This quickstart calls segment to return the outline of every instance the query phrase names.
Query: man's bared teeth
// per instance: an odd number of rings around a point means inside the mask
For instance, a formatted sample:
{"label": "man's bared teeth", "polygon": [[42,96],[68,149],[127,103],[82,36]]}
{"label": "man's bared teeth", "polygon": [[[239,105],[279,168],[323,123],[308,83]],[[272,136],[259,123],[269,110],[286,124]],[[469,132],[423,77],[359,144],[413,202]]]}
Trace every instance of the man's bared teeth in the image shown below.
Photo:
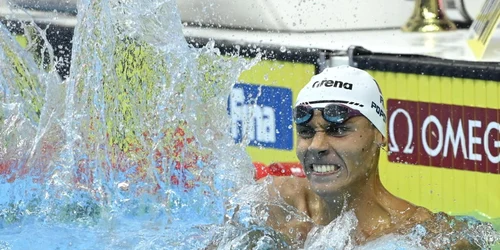
{"label": "man's bared teeth", "polygon": [[313,164],[312,167],[314,172],[324,173],[333,172],[334,172],[340,169],[340,167],[336,165],[319,165]]}

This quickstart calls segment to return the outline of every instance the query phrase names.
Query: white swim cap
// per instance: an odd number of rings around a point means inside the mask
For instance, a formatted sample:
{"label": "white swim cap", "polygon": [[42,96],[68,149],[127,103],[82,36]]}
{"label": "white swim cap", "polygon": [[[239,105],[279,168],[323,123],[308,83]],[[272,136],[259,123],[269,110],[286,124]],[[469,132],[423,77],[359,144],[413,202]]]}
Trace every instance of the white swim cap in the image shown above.
{"label": "white swim cap", "polygon": [[349,66],[339,66],[327,68],[319,74],[312,77],[308,84],[299,92],[295,106],[302,104],[307,104],[314,108],[323,108],[327,105],[333,103],[338,103],[359,111],[379,130],[385,138],[387,134],[386,129],[386,114],[383,96],[377,82],[370,74],[365,71]]}

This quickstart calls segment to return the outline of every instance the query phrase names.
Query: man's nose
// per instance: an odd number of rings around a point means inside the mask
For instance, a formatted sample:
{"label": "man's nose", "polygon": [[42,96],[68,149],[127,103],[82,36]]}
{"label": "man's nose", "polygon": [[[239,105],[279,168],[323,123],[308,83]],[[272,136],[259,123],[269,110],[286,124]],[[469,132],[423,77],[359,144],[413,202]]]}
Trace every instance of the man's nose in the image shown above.
{"label": "man's nose", "polygon": [[328,154],[328,150],[329,150],[327,138],[328,137],[324,131],[316,131],[316,132],[308,149],[314,157],[320,158]]}

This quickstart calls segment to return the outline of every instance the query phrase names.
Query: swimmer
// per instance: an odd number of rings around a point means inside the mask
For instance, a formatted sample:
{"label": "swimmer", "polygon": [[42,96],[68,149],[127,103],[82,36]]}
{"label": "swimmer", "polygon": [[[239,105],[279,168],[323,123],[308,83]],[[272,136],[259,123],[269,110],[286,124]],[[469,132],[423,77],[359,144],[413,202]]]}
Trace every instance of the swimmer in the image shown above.
{"label": "swimmer", "polygon": [[386,144],[387,138],[384,99],[378,84],[368,72],[348,66],[340,66],[326,69],[321,73],[312,77],[310,81],[299,93],[293,111],[293,120],[296,126],[297,140],[296,154],[302,165],[307,178],[273,176],[271,181],[260,180],[268,183],[268,189],[273,197],[280,196],[288,203],[311,218],[310,222],[291,220],[286,211],[278,207],[270,208],[268,224],[276,230],[289,237],[291,244],[299,247],[303,245],[309,231],[316,225],[326,225],[346,211],[354,211],[358,221],[352,238],[356,245],[361,245],[388,234],[408,234],[418,225],[423,225],[428,232],[421,242],[424,247],[434,249],[476,249],[477,247],[463,237],[456,237],[442,245],[434,237],[459,231],[466,228],[466,224],[443,213],[434,213],[427,209],[413,204],[390,193],[382,184],[379,174],[379,163],[380,151]]}

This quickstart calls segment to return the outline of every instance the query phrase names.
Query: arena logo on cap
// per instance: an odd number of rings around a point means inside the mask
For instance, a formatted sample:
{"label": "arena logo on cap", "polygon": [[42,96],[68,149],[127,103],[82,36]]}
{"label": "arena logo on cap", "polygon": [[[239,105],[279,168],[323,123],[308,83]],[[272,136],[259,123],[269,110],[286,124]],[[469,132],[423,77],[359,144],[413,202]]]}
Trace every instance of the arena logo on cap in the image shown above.
{"label": "arena logo on cap", "polygon": [[321,80],[323,81],[318,81],[314,82],[312,86],[313,88],[324,87],[330,87],[343,88],[348,90],[352,90],[353,86],[353,84],[351,83],[339,81],[327,80]]}
{"label": "arena logo on cap", "polygon": [[387,101],[389,122],[388,126],[390,155],[388,161],[395,162],[449,168],[500,174],[500,110],[496,109],[442,104],[391,99]]}
{"label": "arena logo on cap", "polygon": [[228,102],[228,111],[231,118],[231,133],[236,143],[248,140],[250,146],[288,150],[293,149],[293,139],[292,110],[292,93],[291,89],[279,87],[275,87],[242,83],[236,83],[232,89]]}

